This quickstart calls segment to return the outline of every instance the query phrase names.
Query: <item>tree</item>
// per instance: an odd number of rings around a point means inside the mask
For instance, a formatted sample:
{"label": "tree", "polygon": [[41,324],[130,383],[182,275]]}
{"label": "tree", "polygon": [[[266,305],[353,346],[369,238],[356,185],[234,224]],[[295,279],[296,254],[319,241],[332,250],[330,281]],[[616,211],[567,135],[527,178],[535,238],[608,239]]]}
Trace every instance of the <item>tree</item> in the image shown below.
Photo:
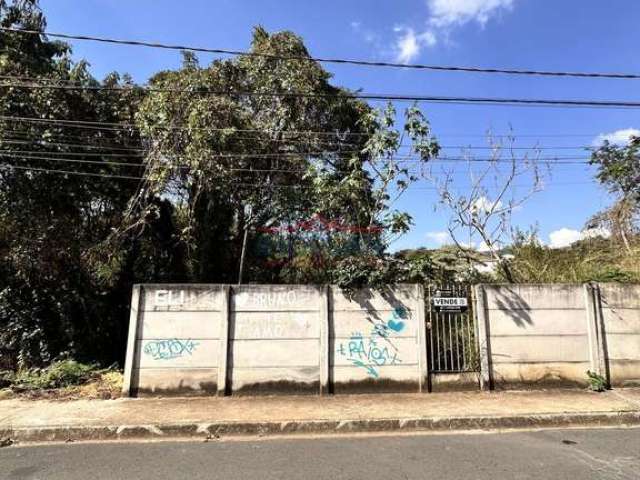
{"label": "tree", "polygon": [[[253,282],[274,276],[255,267],[257,244],[273,246],[276,242],[263,239],[270,230],[286,230],[289,247],[288,269],[297,264],[291,262],[296,242],[309,252],[304,233],[286,227],[320,217],[354,228],[350,231],[332,232],[308,240],[331,260],[328,268],[308,273],[285,271],[280,279],[330,281],[344,259],[382,257],[388,242],[381,232],[397,234],[407,230],[410,220],[406,213],[389,211],[390,188],[401,194],[414,179],[394,158],[403,136],[395,127],[395,111],[390,105],[383,111],[374,110],[347,91],[329,84],[330,75],[317,63],[311,60],[301,39],[289,31],[271,35],[258,26],[254,33],[251,52],[261,55],[246,55],[232,60],[216,61],[202,69],[194,55],[186,55],[181,70],[161,72],[150,81],[155,90],[144,100],[137,118],[143,136],[151,148],[147,157],[149,177],[138,197],[137,205],[144,205],[144,200],[170,194],[184,211],[183,241],[190,254],[190,268],[196,281],[233,282],[242,278],[247,265]],[[431,136],[428,123],[417,108],[408,109],[404,131],[413,142],[415,151],[424,162],[437,155],[437,143]],[[132,221],[140,222],[149,215],[142,209]],[[266,55],[295,57],[301,59],[284,61]],[[350,249],[347,255],[337,253],[348,244]]]}
{"label": "tree", "polygon": [[[0,74],[12,78],[11,86],[0,87],[0,353],[3,365],[13,368],[45,364],[65,356],[105,363],[123,361],[132,283],[150,282],[337,282],[342,286],[379,285],[416,275],[417,270],[390,256],[386,249],[393,236],[406,232],[412,220],[406,213],[393,210],[393,202],[416,178],[394,157],[405,137],[411,141],[417,158],[425,163],[438,154],[438,146],[422,113],[416,108],[407,109],[403,127],[398,127],[394,108],[375,110],[347,90],[330,84],[330,74],[309,57],[303,41],[291,32],[269,33],[257,27],[252,44],[252,52],[304,58],[284,62],[269,56],[242,56],[201,67],[194,54],[185,53],[181,69],[156,73],[146,88],[138,86],[127,75],[111,74],[101,81],[92,76],[86,61],[72,62],[70,46],[41,36],[0,31]],[[43,32],[46,23],[36,0],[0,1],[0,25]],[[269,231],[285,231],[290,263],[272,268],[258,263],[263,252],[272,256],[281,239]],[[321,219],[329,226],[320,232],[291,228]]]}
{"label": "tree", "polygon": [[[467,160],[467,176],[459,177],[453,169],[444,170],[442,177],[430,178],[437,186],[440,198],[440,206],[448,211],[450,215],[448,229],[451,238],[460,252],[464,253],[470,265],[478,262],[475,243],[479,241],[477,248],[487,251],[507,281],[514,282],[515,278],[510,268],[505,248],[512,235],[512,215],[519,209],[536,193],[542,190],[546,173],[536,151],[519,156],[512,147],[515,139],[511,136],[506,147],[490,138],[491,156],[482,167],[477,166],[484,162],[469,156]],[[464,177],[466,191],[456,190],[456,180]],[[524,186],[516,183],[523,182]]]}
{"label": "tree", "polygon": [[[121,214],[137,187],[135,182],[108,178],[113,175],[134,175],[143,160],[133,149],[141,147],[138,135],[133,131],[91,129],[63,124],[57,120],[105,122],[131,122],[142,92],[127,78],[112,74],[100,83],[92,77],[85,62],[72,63],[68,44],[49,41],[43,36],[1,32],[0,74],[36,80],[43,88],[3,87],[0,92],[0,172],[0,248],[2,255],[0,282],[0,342],[4,358],[20,365],[47,363],[65,352],[86,359],[110,361],[122,355],[131,278],[119,270],[109,272],[112,282],[102,283],[91,260],[92,249],[107,237],[120,220]],[[2,26],[44,31],[45,21],[36,0],[0,2],[0,22]],[[82,87],[102,85],[121,88],[122,92],[90,91],[48,88],[60,84]],[[17,117],[38,120],[13,120]]]}
{"label": "tree", "polygon": [[595,215],[588,223],[587,228],[602,228],[608,230],[614,239],[621,240],[627,251],[631,252],[630,238],[638,234],[640,217],[640,137],[632,137],[627,145],[619,146],[606,141],[597,149],[593,151],[590,163],[598,167],[597,179],[615,196],[615,202],[611,207]]}

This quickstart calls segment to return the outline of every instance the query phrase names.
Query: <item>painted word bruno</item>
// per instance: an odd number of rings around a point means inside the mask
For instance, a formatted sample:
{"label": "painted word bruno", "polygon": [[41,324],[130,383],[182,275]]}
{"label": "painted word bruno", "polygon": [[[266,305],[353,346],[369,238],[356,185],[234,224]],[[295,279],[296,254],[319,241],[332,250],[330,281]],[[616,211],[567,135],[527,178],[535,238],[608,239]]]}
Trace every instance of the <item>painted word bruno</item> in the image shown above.
{"label": "painted word bruno", "polygon": [[239,306],[244,307],[250,306],[254,308],[265,308],[292,307],[307,301],[306,295],[300,294],[294,290],[280,290],[276,291],[241,292],[236,295],[236,302]]}
{"label": "painted word bruno", "polygon": [[147,342],[143,350],[145,354],[150,356],[155,360],[169,360],[181,357],[185,355],[191,355],[199,344],[194,342],[190,339],[183,340],[179,339],[170,339],[166,340],[156,340]]}
{"label": "painted word bruno", "polygon": [[405,307],[397,307],[386,322],[375,323],[369,335],[365,337],[359,332],[353,332],[346,345],[342,342],[338,347],[337,352],[345,357],[355,366],[365,369],[371,378],[380,378],[378,368],[387,365],[395,365],[402,362],[398,355],[397,349],[391,341],[392,334],[400,333],[406,326],[405,321],[408,316]]}

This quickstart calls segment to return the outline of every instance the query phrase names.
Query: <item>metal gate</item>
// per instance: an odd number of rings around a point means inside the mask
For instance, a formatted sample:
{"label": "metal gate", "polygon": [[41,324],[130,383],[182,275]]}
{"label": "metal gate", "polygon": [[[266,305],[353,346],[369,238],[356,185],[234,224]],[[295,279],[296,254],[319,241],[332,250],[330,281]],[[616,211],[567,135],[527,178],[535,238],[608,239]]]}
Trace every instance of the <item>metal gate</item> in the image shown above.
{"label": "metal gate", "polygon": [[[429,335],[427,345],[430,362],[430,374],[474,372],[479,371],[479,356],[476,332],[475,318],[472,309],[471,289],[469,285],[453,284],[438,286],[427,286],[427,313],[426,317]],[[466,299],[466,308],[462,306],[462,299]]]}

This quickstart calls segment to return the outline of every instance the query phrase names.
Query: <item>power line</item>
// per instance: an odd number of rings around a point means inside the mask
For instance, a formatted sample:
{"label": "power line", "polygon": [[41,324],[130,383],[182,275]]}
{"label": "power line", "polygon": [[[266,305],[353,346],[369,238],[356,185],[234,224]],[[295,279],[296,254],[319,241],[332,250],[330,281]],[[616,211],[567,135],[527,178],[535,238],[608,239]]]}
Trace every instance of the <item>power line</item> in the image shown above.
{"label": "power line", "polygon": [[[314,151],[304,151],[300,152],[275,152],[271,153],[255,152],[223,153],[214,153],[200,155],[205,158],[226,159],[237,159],[241,158],[256,159],[262,158],[267,159],[291,159],[295,160],[299,157],[321,157],[334,152]],[[101,157],[140,158],[145,157],[145,153],[113,153],[109,151],[103,152],[76,152],[41,150],[30,150],[0,149],[0,152],[8,152],[26,155],[37,154],[60,155],[91,157]],[[502,159],[490,157],[486,158],[461,156],[455,157],[444,155],[432,158],[433,160],[452,159],[468,161],[493,161]],[[570,156],[536,156],[535,160],[541,161],[550,160],[589,160],[589,157],[568,155]],[[392,156],[395,159],[407,158],[409,159],[416,158],[416,161],[425,162],[417,159],[415,154],[398,153]],[[343,154],[357,154],[362,152],[357,151],[350,151],[336,152]],[[172,158],[176,156],[174,154],[162,155],[167,158]],[[483,147],[476,147],[475,148],[480,149]]]}
{"label": "power line", "polygon": [[97,177],[112,178],[117,179],[140,180],[144,180],[146,177],[130,176],[118,175],[97,173],[89,172],[82,172],[72,171],[53,169],[49,169],[34,167],[27,167],[8,164],[0,164],[0,168],[9,168],[15,170],[37,171],[39,172],[54,173],[68,175],[75,175]]}
{"label": "power line", "polygon": [[[39,160],[44,161],[95,165],[108,166],[142,168],[146,168],[147,164],[138,164],[123,162],[108,162],[96,160],[71,159],[65,158],[55,158],[35,156],[31,157],[24,157],[19,155],[7,154],[0,152],[0,158],[4,157],[13,158],[18,158],[26,160]],[[307,170],[301,169],[285,169],[273,168],[269,169],[249,168],[237,168],[231,167],[224,170],[236,172],[275,173],[307,173]],[[179,169],[210,172],[212,168],[197,168],[183,164],[165,165],[166,168],[179,170]]]}
{"label": "power line", "polygon": [[38,140],[29,140],[0,138],[0,143],[12,145],[31,145],[41,147],[67,147],[93,149],[115,150],[120,151],[146,152],[149,150],[141,148],[103,145],[82,144],[78,143],[53,142]]}
{"label": "power line", "polygon": [[[140,168],[146,166],[147,162],[139,163],[106,161],[102,160],[67,159],[62,157],[52,157],[47,155],[63,155],[74,156],[74,152],[49,152],[0,150],[0,157],[18,158],[28,160],[58,161],[104,165],[114,165],[134,167]],[[449,157],[445,156],[436,158],[426,163],[411,156],[402,156],[398,155],[390,159],[398,163],[414,163],[426,166],[448,162],[458,163],[471,162],[481,162],[501,164],[511,164],[513,160],[505,159],[481,158]],[[551,165],[590,165],[589,159],[582,157],[561,156],[559,157],[541,157],[534,160]],[[75,156],[86,157],[115,158],[120,158],[120,156],[94,154],[92,155],[79,153]],[[205,156],[205,159],[221,159],[220,155]],[[264,169],[261,171],[278,171],[278,166],[270,169]],[[240,171],[244,169],[225,167],[226,169]],[[184,157],[172,157],[167,160],[178,160]],[[222,158],[236,159],[234,156],[223,156]],[[178,166],[193,167],[184,163]],[[250,161],[258,158],[248,157]],[[296,170],[304,173],[307,170]],[[275,161],[282,158],[274,157]],[[172,164],[168,164],[167,167],[171,168]],[[251,168],[246,170],[260,170]]]}
{"label": "power line", "polygon": [[[112,122],[106,122],[28,117],[0,115],[0,121],[6,121],[32,123],[46,123],[55,125],[68,126],[74,128],[85,128],[111,131],[132,130],[138,130],[137,125]],[[180,125],[171,125],[158,128],[170,130],[186,130],[236,133],[234,132],[247,133],[251,132],[257,133],[303,134],[316,135],[330,135],[340,137],[369,135],[359,132],[334,133],[325,131],[289,130],[278,131],[265,129],[246,129],[231,127],[222,128],[206,127],[195,127]],[[594,147],[586,145],[572,146],[537,147],[504,146],[500,145],[494,146],[444,145],[440,148],[496,150],[501,149],[507,150],[511,149],[518,150],[544,150],[567,149],[588,149]],[[248,138],[254,140],[272,141],[271,139],[257,138]],[[279,139],[284,142],[296,143],[296,141],[288,139]],[[341,142],[330,142],[341,145],[357,145]],[[413,146],[410,144],[402,144],[399,146]],[[299,143],[311,143],[308,141],[301,141]]]}
{"label": "power line", "polygon": [[[381,100],[410,102],[445,103],[463,105],[498,105],[532,107],[594,108],[621,109],[631,109],[640,108],[640,102],[617,100],[591,100],[512,98],[486,97],[415,95],[403,94],[384,94],[351,92],[347,94],[341,93],[274,92],[238,91],[228,91],[205,89],[185,89],[146,87],[139,87],[149,92],[172,93],[185,93],[194,94],[203,93],[220,96],[257,97],[308,98],[338,98],[345,99],[356,98],[364,100]],[[49,85],[21,84],[5,84],[0,84],[0,88],[51,89],[92,91],[120,91],[130,92],[130,90],[120,87],[91,86]]]}
{"label": "power line", "polygon": [[[68,170],[51,169],[36,167],[28,167],[9,164],[0,164],[0,169],[7,168],[15,170],[34,171],[46,173],[53,173],[57,174],[107,178],[133,180],[146,180],[146,177],[138,176],[130,176],[101,173],[72,171]],[[312,189],[312,186],[299,184],[265,184],[243,183],[233,183],[232,185],[236,186],[272,188]],[[545,185],[545,187],[554,186],[583,185],[590,185],[596,183],[592,181],[588,182],[559,182]],[[425,190],[438,191],[437,188],[413,186],[409,186],[406,190]],[[512,187],[528,187],[528,185],[512,185]]]}
{"label": "power line", "polygon": [[[595,138],[603,132],[587,133],[521,133],[511,132],[507,133],[501,132],[493,132],[490,128],[483,133],[455,133],[443,132],[433,133],[439,138],[453,137],[462,138],[512,138],[516,139],[525,138],[577,138],[581,137],[588,138]],[[288,130],[283,133],[312,133],[317,135],[348,136],[365,136],[369,134],[358,132],[343,132],[311,131],[290,131]],[[258,131],[273,132],[273,130],[257,129],[253,129],[250,131]],[[30,132],[14,132],[17,134],[25,134]],[[0,75],[0,78],[8,77]]]}
{"label": "power line", "polygon": [[55,155],[62,155],[86,157],[123,158],[143,158],[146,156],[142,153],[122,153],[100,152],[78,152],[56,151],[32,150],[14,150],[0,149],[0,153],[8,152],[13,154],[22,155],[40,154]]}
{"label": "power line", "polygon": [[[112,156],[112,150],[118,152],[134,152],[130,155],[118,153],[113,156],[137,156],[147,154],[151,151],[146,149],[127,147],[120,147],[109,145],[96,145],[84,143],[50,142],[37,139],[27,140],[0,137],[0,144],[41,147],[70,147],[80,149],[96,150],[101,149],[105,152],[93,154],[81,152],[74,152],[73,155]],[[540,147],[536,146],[522,147],[498,147],[463,145],[443,145],[440,150],[461,150],[465,151],[484,150],[496,152],[505,150],[532,151],[579,150],[587,150],[592,147],[582,146],[560,146]],[[330,149],[314,151],[290,151],[267,153],[258,152],[254,153],[245,153],[215,154],[216,157],[225,155],[233,158],[244,157],[284,157],[288,156],[295,157],[306,155],[315,155],[320,156],[336,154],[341,155],[359,154],[362,150],[342,150],[334,151]],[[566,156],[555,155],[551,157],[535,157],[540,160],[575,159],[590,159],[586,157]],[[33,150],[37,153],[66,154],[66,151]],[[393,157],[415,157],[415,154],[403,153],[398,153]],[[291,140],[292,145],[308,145],[310,142]],[[10,131],[11,134],[28,138],[27,132],[18,132]],[[65,138],[75,138],[81,141],[86,139],[82,137],[73,137],[65,136]],[[401,148],[414,147],[409,144],[400,144]],[[19,150],[25,153],[31,153],[31,150]],[[446,158],[442,154],[439,159]],[[467,159],[465,156],[460,159]]]}
{"label": "power line", "polygon": [[160,43],[156,42],[127,40],[93,36],[68,34],[15,28],[0,27],[1,31],[34,35],[45,35],[56,38],[97,42],[121,45],[138,46],[165,49],[237,56],[245,56],[287,61],[303,61],[373,67],[383,67],[407,69],[496,74],[565,77],[626,79],[640,79],[640,74],[629,73],[559,71],[506,68],[486,68],[470,66],[452,66],[400,63],[373,61],[352,59],[313,57],[271,54],[227,49],[201,47]]}

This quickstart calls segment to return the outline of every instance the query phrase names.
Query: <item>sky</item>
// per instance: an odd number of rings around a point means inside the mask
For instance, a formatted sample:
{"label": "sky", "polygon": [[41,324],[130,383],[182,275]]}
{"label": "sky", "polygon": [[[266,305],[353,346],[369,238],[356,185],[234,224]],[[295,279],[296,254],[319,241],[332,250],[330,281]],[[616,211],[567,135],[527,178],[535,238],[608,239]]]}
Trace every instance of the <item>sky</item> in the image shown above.
{"label": "sky", "polygon": [[[303,38],[312,56],[349,58],[396,62],[547,70],[640,73],[640,56],[636,53],[640,40],[640,2],[625,0],[598,1],[594,0],[341,0],[308,1],[292,0],[134,0],[41,0],[50,31],[238,50],[247,50],[253,26],[261,25],[269,31],[291,30]],[[461,156],[463,152],[486,158],[487,133],[514,135],[518,155],[529,153],[526,147],[538,147],[540,157],[569,156],[587,160],[589,148],[606,138],[623,144],[633,132],[640,134],[640,109],[589,109],[437,104],[420,103],[443,149],[442,155]],[[334,84],[371,93],[639,101],[640,80],[521,76],[364,67],[327,64]],[[541,190],[514,212],[513,225],[526,229],[536,225],[541,241],[556,248],[581,238],[586,220],[612,202],[610,196],[593,180],[595,168],[585,164],[554,165]],[[141,84],[160,69],[179,67],[180,53],[173,51],[73,41],[74,57],[88,59],[94,75],[100,78],[111,71],[128,72]],[[424,246],[433,248],[451,241],[446,232],[450,213],[438,205],[438,195],[433,184],[423,179],[403,195],[394,206],[411,214],[415,223],[410,232],[392,244],[392,250]],[[430,167],[435,177],[444,168],[453,168],[454,187],[463,196],[471,184],[463,165],[434,161]],[[520,196],[527,193],[527,179],[523,179],[513,194]],[[203,65],[215,57],[198,55]],[[397,103],[399,113],[408,105]],[[491,205],[493,190],[486,199]]]}

